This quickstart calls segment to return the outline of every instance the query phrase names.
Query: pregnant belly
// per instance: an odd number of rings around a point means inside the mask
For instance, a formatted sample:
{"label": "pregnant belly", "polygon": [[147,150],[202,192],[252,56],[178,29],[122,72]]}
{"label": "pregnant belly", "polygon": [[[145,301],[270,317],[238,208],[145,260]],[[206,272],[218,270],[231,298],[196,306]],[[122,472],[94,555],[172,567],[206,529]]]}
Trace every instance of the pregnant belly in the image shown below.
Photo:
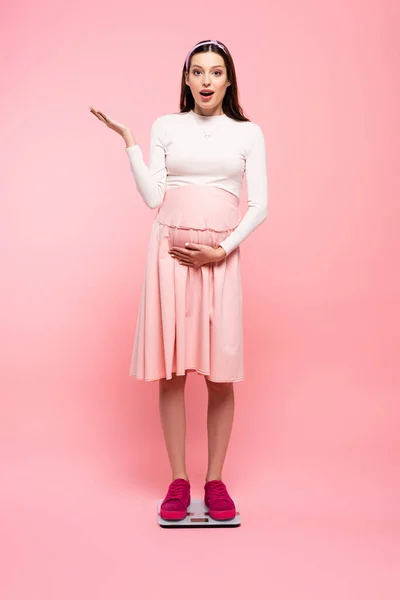
{"label": "pregnant belly", "polygon": [[236,228],[240,220],[240,213],[236,196],[224,190],[212,186],[198,185],[190,185],[172,189],[167,191],[157,214],[156,218],[164,228],[164,235],[169,238],[169,246],[183,247],[187,241],[216,247]]}
{"label": "pregnant belly", "polygon": [[184,228],[174,226],[170,226],[165,224],[161,224],[163,228],[163,235],[169,239],[169,247],[184,247],[187,242],[192,243],[208,245],[216,248],[233,230],[221,231],[215,231],[211,229],[206,229]]}

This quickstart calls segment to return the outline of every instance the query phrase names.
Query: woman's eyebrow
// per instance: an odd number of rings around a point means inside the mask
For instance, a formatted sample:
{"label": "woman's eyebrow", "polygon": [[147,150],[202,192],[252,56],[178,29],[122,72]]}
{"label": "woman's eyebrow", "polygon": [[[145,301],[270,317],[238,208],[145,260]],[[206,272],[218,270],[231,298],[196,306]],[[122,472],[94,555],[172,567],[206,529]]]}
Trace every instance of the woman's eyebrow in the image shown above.
{"label": "woman's eyebrow", "polygon": [[[215,68],[219,67],[220,68],[225,68],[221,65],[216,65],[209,68]],[[192,65],[192,67],[196,67],[203,68],[199,65],[196,64]]]}

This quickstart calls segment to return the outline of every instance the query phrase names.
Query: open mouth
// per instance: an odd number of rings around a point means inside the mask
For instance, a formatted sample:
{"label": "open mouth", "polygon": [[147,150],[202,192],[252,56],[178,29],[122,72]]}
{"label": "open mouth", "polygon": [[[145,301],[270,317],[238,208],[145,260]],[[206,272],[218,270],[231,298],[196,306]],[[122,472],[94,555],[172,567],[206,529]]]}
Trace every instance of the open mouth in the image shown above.
{"label": "open mouth", "polygon": [[214,92],[210,91],[208,92],[200,92],[200,95],[204,97],[211,97],[209,96],[213,95]]}

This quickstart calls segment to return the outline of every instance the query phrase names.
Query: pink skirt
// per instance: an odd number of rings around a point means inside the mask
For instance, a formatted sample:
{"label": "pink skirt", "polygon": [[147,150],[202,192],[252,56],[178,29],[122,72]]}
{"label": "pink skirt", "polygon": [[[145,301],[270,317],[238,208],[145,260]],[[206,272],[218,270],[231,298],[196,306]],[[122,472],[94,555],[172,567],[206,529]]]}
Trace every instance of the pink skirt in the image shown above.
{"label": "pink skirt", "polygon": [[168,253],[172,246],[183,247],[187,241],[215,247],[229,235],[240,222],[239,199],[227,191],[210,185],[186,185],[167,190],[153,223],[150,238],[130,369],[130,375],[145,381],[154,381],[162,378],[171,379],[173,374],[183,375],[188,371],[193,370],[216,382],[240,381],[244,380],[243,361],[242,293],[239,246],[223,260],[196,268],[182,265]]}

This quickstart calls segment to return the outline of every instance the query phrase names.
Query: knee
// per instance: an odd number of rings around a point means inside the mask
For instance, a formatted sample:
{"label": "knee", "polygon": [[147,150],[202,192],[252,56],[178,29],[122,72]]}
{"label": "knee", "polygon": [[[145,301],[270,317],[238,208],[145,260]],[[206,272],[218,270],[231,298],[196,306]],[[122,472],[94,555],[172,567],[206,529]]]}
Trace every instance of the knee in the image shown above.
{"label": "knee", "polygon": [[210,380],[206,378],[206,382],[209,393],[211,393],[213,397],[222,398],[228,396],[233,393],[233,382],[215,382]]}
{"label": "knee", "polygon": [[182,389],[185,385],[187,377],[187,374],[181,375],[172,374],[172,378],[167,380],[166,378],[161,378],[159,381],[159,385],[160,391],[166,391]]}

